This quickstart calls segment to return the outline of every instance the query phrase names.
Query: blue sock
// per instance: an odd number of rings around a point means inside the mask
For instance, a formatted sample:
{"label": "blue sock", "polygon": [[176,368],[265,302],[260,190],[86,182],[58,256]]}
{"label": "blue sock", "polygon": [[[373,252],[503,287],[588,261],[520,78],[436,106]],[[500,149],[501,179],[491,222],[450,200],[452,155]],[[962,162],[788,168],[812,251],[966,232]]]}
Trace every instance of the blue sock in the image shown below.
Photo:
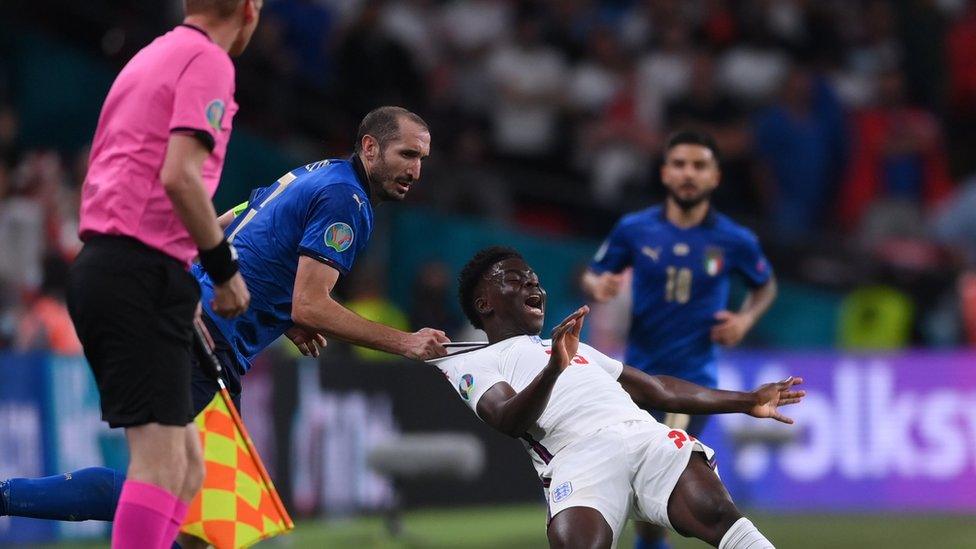
{"label": "blue sock", "polygon": [[93,467],[59,475],[34,479],[11,479],[0,483],[0,514],[25,517],[67,521],[101,520],[112,521],[125,478],[124,474],[102,467]]}
{"label": "blue sock", "polygon": [[638,536],[635,543],[635,549],[671,549],[671,546],[666,537],[660,539],[647,541]]}

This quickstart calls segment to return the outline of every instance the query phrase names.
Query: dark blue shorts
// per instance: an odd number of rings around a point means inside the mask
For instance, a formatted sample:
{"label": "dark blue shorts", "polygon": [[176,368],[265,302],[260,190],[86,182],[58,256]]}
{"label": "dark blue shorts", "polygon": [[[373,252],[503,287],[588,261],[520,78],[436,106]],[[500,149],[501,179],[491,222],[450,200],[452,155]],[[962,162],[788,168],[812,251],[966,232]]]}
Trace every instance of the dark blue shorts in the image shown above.
{"label": "dark blue shorts", "polygon": [[[214,354],[222,368],[222,377],[226,386],[239,413],[242,413],[241,404],[241,373],[243,369],[239,364],[236,354],[205,312],[202,316],[205,325],[215,345]],[[219,390],[219,387],[208,359],[198,351],[193,354],[191,378],[192,404],[194,417],[200,413],[213,399]]]}

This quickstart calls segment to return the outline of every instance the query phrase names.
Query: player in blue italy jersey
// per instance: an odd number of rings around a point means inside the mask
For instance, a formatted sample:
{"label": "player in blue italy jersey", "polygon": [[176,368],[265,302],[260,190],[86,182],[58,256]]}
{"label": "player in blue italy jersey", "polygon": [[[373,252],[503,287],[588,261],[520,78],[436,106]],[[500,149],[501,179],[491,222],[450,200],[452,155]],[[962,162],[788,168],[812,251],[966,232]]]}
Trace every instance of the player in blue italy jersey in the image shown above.
{"label": "player in blue italy jersey", "polygon": [[[292,170],[270,186],[254,191],[246,205],[220,217],[238,253],[241,272],[253,295],[250,311],[231,320],[214,315],[205,305],[203,321],[214,336],[218,357],[237,366],[230,369],[229,388],[234,395],[240,391],[239,375],[248,370],[250,359],[285,332],[297,343],[308,345],[320,334],[419,360],[443,354],[444,333],[426,328],[412,335],[362,318],[331,299],[330,293],[340,275],[348,274],[357,255],[365,249],[373,230],[373,205],[378,202],[403,199],[420,174],[421,161],[429,152],[430,133],[420,117],[397,107],[385,107],[368,114],[360,128],[356,153],[350,160],[323,160]],[[217,386],[198,368],[193,379],[195,401],[211,398]],[[200,283],[203,304],[210,302],[214,285],[199,264],[192,269]]]}
{"label": "player in blue italy jersey", "polygon": [[[255,190],[247,203],[219,217],[221,225],[238,252],[239,268],[251,294],[251,307],[246,314],[229,320],[212,313],[211,304],[214,294],[213,283],[204,269],[196,265],[192,271],[201,285],[202,321],[206,325],[235,403],[239,406],[240,378],[249,368],[251,359],[284,333],[306,354],[315,355],[325,336],[419,360],[445,355],[446,336],[442,331],[426,328],[410,334],[362,318],[332,299],[331,292],[340,275],[347,274],[370,239],[373,226],[373,206],[382,201],[401,201],[419,178],[422,160],[429,154],[430,134],[426,123],[415,114],[398,107],[382,107],[369,113],[360,124],[354,154],[350,159],[323,160],[290,171],[271,186]],[[12,479],[0,483],[0,514],[62,520],[112,520],[123,475],[105,468],[92,468],[44,479]],[[218,385],[197,363],[192,382],[194,413],[198,413],[213,399]]]}
{"label": "player in blue italy jersey", "polygon": [[[660,176],[668,194],[663,204],[623,216],[599,249],[582,279],[583,290],[597,302],[605,302],[619,293],[624,269],[633,269],[631,322],[624,362],[653,375],[669,375],[714,389],[717,385],[716,345],[737,345],[776,298],[776,283],[771,269],[754,234],[713,209],[709,200],[721,177],[719,151],[711,136],[694,132],[679,132],[668,138]],[[708,417],[676,414],[655,414],[660,422],[699,436]],[[663,530],[639,522],[637,549],[668,548]],[[742,275],[750,290],[737,312],[727,310],[731,274]]]}

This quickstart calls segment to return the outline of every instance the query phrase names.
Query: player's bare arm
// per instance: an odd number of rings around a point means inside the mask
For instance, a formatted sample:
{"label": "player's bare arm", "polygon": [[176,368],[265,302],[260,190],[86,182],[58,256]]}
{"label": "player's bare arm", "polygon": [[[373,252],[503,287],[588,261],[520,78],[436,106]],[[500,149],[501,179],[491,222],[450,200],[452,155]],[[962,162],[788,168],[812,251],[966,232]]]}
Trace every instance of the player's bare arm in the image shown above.
{"label": "player's bare arm", "polygon": [[582,276],[581,282],[581,286],[585,294],[591,299],[598,303],[603,303],[617,296],[623,284],[623,273],[613,273],[608,271],[598,274],[591,270],[586,270]]}
{"label": "player's bare arm", "polygon": [[722,311],[716,312],[715,319],[719,322],[711,329],[711,337],[713,341],[725,346],[734,346],[739,343],[765,313],[775,300],[778,290],[775,278],[771,277],[767,283],[748,292],[738,312]]}
{"label": "player's bare arm", "polygon": [[333,299],[331,293],[339,277],[339,271],[324,263],[303,255],[299,260],[293,296],[292,319],[296,325],[309,331],[358,345],[399,355],[416,360],[425,360],[446,355],[444,344],[449,341],[443,331],[425,328],[413,333],[404,332],[366,319],[349,310]]}
{"label": "player's bare arm", "polygon": [[484,394],[478,403],[477,410],[479,417],[486,423],[499,431],[516,438],[525,433],[538,419],[546,408],[554,386],[559,376],[568,366],[578,350],[580,333],[584,319],[589,310],[588,306],[583,306],[565,319],[553,329],[550,359],[545,367],[524,390],[517,392],[506,382],[498,382]]}
{"label": "player's bare arm", "polygon": [[802,384],[802,378],[792,377],[782,381],[763,385],[751,392],[715,390],[669,376],[651,376],[633,367],[625,366],[619,380],[623,388],[641,408],[689,414],[742,413],[761,418],[771,418],[784,423],[793,423],[793,420],[779,413],[778,407],[798,403],[805,395],[805,391],[792,389],[797,385]]}
{"label": "player's bare arm", "polygon": [[[177,215],[200,250],[213,250],[222,243],[224,235],[216,220],[216,213],[202,181],[202,165],[211,152],[198,138],[189,135],[173,134],[170,138],[160,175],[161,181]],[[214,312],[225,317],[235,317],[245,312],[251,299],[243,279],[238,272],[215,288],[215,296],[212,306]]]}

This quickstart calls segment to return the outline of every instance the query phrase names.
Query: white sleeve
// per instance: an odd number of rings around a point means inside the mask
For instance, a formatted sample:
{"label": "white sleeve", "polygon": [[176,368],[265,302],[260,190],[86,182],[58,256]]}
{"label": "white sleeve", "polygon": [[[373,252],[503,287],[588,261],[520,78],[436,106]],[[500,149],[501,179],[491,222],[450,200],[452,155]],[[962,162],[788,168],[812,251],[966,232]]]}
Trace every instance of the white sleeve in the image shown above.
{"label": "white sleeve", "polygon": [[619,361],[612,358],[592,347],[586,344],[580,343],[580,351],[584,352],[587,356],[591,358],[614,379],[618,379],[622,373],[623,369],[623,364]]}
{"label": "white sleeve", "polygon": [[500,382],[506,381],[499,369],[498,357],[494,355],[486,356],[482,355],[442,363],[438,365],[449,378],[455,390],[466,404],[477,414],[477,405],[481,398],[491,387]]}

